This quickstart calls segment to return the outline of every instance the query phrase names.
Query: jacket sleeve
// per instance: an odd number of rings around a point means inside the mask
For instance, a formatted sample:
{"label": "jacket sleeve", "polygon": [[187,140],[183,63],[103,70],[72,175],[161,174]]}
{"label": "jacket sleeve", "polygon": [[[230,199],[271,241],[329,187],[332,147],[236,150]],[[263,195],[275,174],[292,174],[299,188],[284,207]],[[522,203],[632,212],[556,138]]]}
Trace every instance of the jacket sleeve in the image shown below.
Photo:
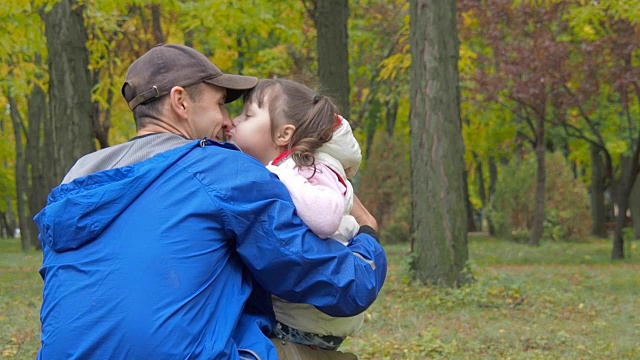
{"label": "jacket sleeve", "polygon": [[256,281],[269,292],[287,301],[312,304],[330,316],[353,316],[367,309],[377,297],[386,277],[387,261],[384,250],[374,237],[364,232],[357,235],[345,246],[336,241],[325,241],[316,236],[295,213],[295,208],[286,188],[276,177],[263,167],[257,176],[242,176],[219,204],[226,229],[231,237],[235,237],[237,251]]}

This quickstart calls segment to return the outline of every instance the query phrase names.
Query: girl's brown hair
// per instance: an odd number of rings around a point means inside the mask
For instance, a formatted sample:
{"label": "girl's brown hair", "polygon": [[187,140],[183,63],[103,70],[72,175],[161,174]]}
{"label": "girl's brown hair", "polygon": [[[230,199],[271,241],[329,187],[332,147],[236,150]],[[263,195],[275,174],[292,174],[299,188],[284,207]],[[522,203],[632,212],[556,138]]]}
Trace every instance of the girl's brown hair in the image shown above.
{"label": "girl's brown hair", "polygon": [[314,154],[322,145],[330,140],[333,133],[337,108],[330,98],[319,94],[305,85],[291,80],[275,79],[264,79],[259,81],[256,87],[245,95],[244,102],[255,103],[261,108],[267,104],[271,122],[272,138],[275,142],[276,131],[279,126],[285,124],[290,124],[296,127],[288,148],[296,165],[300,167],[307,166],[311,167],[315,165],[315,158]]}

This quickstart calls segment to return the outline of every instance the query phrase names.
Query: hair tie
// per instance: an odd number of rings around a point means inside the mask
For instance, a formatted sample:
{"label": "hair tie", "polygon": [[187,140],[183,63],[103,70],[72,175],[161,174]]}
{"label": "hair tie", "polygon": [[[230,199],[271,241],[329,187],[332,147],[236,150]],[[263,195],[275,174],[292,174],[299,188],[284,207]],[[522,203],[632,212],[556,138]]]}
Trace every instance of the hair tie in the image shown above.
{"label": "hair tie", "polygon": [[313,99],[313,103],[314,105],[318,103],[320,99],[320,96],[319,95],[315,95]]}

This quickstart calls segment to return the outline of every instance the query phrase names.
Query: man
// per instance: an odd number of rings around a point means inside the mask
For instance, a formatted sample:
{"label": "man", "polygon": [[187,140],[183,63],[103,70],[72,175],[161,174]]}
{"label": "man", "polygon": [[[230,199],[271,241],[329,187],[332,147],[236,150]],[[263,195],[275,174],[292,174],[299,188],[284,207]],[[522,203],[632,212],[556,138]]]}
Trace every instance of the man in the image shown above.
{"label": "man", "polygon": [[[44,281],[43,302],[41,310],[42,342],[39,359],[277,359],[275,347],[267,337],[273,323],[269,293],[292,302],[308,303],[333,316],[349,316],[363,311],[374,301],[386,277],[386,256],[375,238],[375,230],[365,225],[347,248],[336,241],[318,239],[297,216],[287,190],[266,168],[231,145],[214,141],[231,122],[223,104],[236,100],[244,91],[256,85],[256,78],[224,74],[201,53],[185,46],[162,45],[152,49],[130,65],[122,90],[136,121],[137,136],[129,142],[92,153],[80,159],[50,195],[47,206],[36,216],[44,257],[41,272]],[[277,344],[286,354],[293,345]]]}

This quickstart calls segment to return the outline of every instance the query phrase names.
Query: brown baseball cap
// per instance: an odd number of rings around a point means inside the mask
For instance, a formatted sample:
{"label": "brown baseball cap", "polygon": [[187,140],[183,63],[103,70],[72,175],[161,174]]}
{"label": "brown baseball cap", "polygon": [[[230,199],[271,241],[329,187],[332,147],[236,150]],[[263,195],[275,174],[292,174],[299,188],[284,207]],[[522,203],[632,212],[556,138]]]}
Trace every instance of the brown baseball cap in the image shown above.
{"label": "brown baseball cap", "polygon": [[206,57],[195,49],[183,45],[169,44],[159,44],[133,62],[129,68],[122,89],[122,93],[131,110],[142,103],[149,102],[166,94],[175,86],[185,87],[202,82],[206,82],[226,89],[227,93],[225,103],[229,103],[239,98],[244,92],[256,86],[258,79],[254,77],[238,75],[225,74]]}

